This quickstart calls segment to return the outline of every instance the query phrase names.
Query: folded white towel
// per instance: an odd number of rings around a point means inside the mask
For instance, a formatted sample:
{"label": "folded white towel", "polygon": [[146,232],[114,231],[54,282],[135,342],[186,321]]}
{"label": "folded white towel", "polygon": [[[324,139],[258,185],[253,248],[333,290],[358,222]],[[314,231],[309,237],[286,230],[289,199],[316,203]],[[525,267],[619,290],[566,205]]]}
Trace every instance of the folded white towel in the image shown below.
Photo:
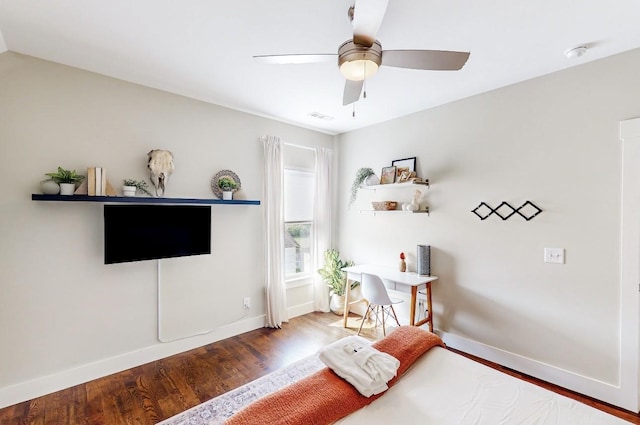
{"label": "folded white towel", "polygon": [[340,377],[344,379],[352,385],[363,395],[367,397],[385,391],[388,387],[385,382],[374,381],[362,368],[358,366],[353,356],[354,352],[344,348],[353,344],[361,346],[368,344],[369,342],[360,337],[350,336],[335,342],[323,348],[319,353],[319,358]]}
{"label": "folded white towel", "polygon": [[361,368],[375,381],[380,381],[387,382],[396,376],[400,363],[398,359],[388,354],[375,349],[369,345],[362,345],[359,347],[349,347],[355,351],[353,357],[357,365]]}
{"label": "folded white towel", "polygon": [[381,352],[372,347],[366,339],[356,336],[348,336],[325,347],[319,352],[319,358],[339,376],[351,384],[363,395],[367,397],[380,393],[388,389],[387,382],[396,375],[399,365],[399,361],[390,355]]}

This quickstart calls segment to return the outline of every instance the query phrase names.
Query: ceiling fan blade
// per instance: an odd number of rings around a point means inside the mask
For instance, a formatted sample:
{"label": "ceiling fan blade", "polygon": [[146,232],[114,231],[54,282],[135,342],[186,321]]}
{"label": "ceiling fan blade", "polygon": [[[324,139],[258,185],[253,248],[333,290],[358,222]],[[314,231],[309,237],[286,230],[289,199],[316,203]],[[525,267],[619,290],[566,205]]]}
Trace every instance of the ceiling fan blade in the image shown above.
{"label": "ceiling fan blade", "polygon": [[353,11],[353,24],[354,32],[353,39],[354,43],[369,47],[372,46],[376,39],[376,35],[382,22],[388,4],[388,0],[356,0]]}
{"label": "ceiling fan blade", "polygon": [[269,55],[253,56],[254,60],[261,63],[272,64],[299,64],[323,62],[333,61],[337,61],[337,54],[287,54],[285,55]]}
{"label": "ceiling fan blade", "polygon": [[364,81],[358,81],[346,80],[343,97],[343,105],[348,105],[355,102],[359,100],[361,92],[363,87]]}
{"label": "ceiling fan blade", "polygon": [[446,51],[432,50],[383,50],[382,55],[382,65],[386,66],[425,70],[459,70],[464,66],[470,54],[469,52]]}

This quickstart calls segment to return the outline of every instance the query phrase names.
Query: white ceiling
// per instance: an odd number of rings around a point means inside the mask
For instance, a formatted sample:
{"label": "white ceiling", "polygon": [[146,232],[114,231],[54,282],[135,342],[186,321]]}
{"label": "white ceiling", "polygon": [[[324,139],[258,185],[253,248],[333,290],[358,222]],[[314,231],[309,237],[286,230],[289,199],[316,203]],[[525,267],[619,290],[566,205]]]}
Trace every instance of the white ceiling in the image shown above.
{"label": "white ceiling", "polygon": [[[515,0],[391,0],[377,36],[384,49],[432,49],[471,51],[469,61],[461,71],[421,71],[384,67],[367,84],[367,99],[356,103],[356,118],[352,118],[352,107],[342,105],[343,79],[336,64],[272,65],[258,63],[251,58],[255,55],[297,53],[336,53],[339,45],[353,34],[346,12],[353,0],[321,1],[283,0],[181,0],[0,0],[0,53],[6,49],[198,99],[334,134],[342,133],[624,51],[640,47],[640,1],[562,0],[519,1]],[[568,60],[563,51],[580,44],[591,47],[585,56]],[[313,111],[335,117],[329,121],[309,117]]]}

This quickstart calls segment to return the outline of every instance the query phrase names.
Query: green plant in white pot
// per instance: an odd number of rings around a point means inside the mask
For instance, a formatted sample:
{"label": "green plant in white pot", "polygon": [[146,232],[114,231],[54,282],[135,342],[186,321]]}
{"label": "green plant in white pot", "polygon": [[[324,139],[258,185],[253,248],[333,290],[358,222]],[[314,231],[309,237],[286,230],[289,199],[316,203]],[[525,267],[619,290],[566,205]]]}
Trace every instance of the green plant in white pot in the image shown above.
{"label": "green plant in white pot", "polygon": [[128,197],[132,197],[136,196],[137,190],[149,196],[153,196],[153,194],[149,191],[149,187],[146,182],[142,180],[128,179],[123,179],[123,196]]}
{"label": "green plant in white pot", "polygon": [[63,168],[59,166],[57,172],[45,174],[50,177],[54,181],[60,185],[60,195],[73,195],[76,188],[76,184],[82,182],[86,176],[78,175],[75,170],[70,171]]}
{"label": "green plant in white pot", "polygon": [[379,184],[379,180],[372,169],[367,167],[364,167],[357,170],[354,180],[351,187],[350,196],[349,207],[355,202],[357,195],[358,190],[365,184],[372,185]]}
{"label": "green plant in white pot", "polygon": [[218,186],[221,190],[223,195],[223,200],[231,200],[233,197],[233,193],[238,187],[236,182],[232,178],[227,176],[222,176],[218,181]]}
{"label": "green plant in white pot", "polygon": [[[317,271],[330,289],[330,309],[336,314],[344,314],[344,298],[346,290],[347,280],[346,273],[341,270],[345,267],[353,266],[353,261],[346,261],[341,259],[339,251],[334,249],[329,249],[324,252],[324,267]],[[356,288],[360,282],[354,281],[351,285],[350,289]]]}

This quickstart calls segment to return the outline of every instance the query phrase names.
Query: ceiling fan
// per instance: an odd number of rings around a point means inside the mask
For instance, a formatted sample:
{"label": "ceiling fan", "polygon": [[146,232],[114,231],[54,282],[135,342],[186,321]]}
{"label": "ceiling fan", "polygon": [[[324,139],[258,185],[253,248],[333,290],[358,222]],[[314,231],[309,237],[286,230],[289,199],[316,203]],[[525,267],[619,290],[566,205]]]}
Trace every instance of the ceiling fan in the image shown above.
{"label": "ceiling fan", "polygon": [[388,5],[388,0],[355,0],[354,6],[349,7],[348,14],[353,26],[353,38],[344,42],[339,48],[337,54],[302,54],[268,55],[253,56],[255,60],[265,63],[276,64],[295,64],[319,62],[338,59],[338,65],[346,80],[343,97],[343,106],[359,101],[365,79],[372,77],[377,71],[380,66],[387,66],[423,70],[460,70],[464,65],[471,53],[467,52],[432,50],[383,50],[380,42],[375,39]]}

